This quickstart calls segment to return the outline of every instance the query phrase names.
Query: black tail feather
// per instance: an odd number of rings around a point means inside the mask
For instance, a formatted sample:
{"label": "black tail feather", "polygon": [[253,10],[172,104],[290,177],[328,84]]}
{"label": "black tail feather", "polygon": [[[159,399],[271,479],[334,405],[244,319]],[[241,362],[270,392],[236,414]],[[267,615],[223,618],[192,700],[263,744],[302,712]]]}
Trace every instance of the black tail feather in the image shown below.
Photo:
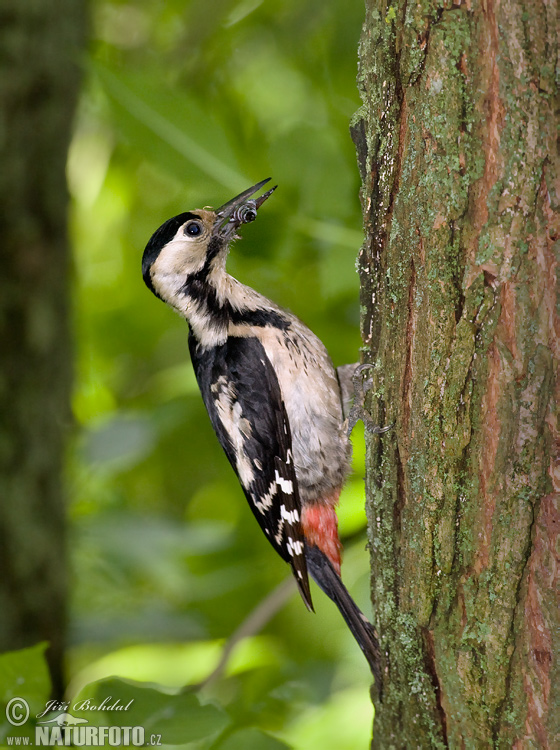
{"label": "black tail feather", "polygon": [[313,545],[306,545],[306,558],[309,574],[325,594],[335,603],[366,658],[376,682],[380,698],[382,691],[379,644],[372,625],[355,603],[326,555],[317,547]]}

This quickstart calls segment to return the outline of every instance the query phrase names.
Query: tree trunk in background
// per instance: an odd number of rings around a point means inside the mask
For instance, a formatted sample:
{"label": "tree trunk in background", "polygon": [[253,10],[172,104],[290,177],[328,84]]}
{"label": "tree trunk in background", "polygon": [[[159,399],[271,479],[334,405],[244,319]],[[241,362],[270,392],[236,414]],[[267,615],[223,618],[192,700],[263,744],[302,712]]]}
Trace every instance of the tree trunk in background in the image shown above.
{"label": "tree trunk in background", "polygon": [[554,461],[558,443],[556,412],[559,355],[555,254],[559,245],[558,91],[554,77],[558,52],[556,4],[501,0],[435,3],[369,0],[360,51],[360,83],[364,104],[352,126],[362,174],[366,240],[360,258],[365,360],[376,364],[370,409],[379,424],[397,422],[390,434],[369,438],[367,483],[374,611],[385,657],[385,699],[376,706],[374,746],[384,748],[551,748],[560,746],[560,630],[558,536],[560,517]]}
{"label": "tree trunk in background", "polygon": [[68,301],[69,257],[66,230],[67,193],[65,179],[66,156],[80,80],[79,64],[85,39],[85,1],[73,0],[51,3],[38,0],[8,0],[0,11],[0,150],[0,233],[2,245],[0,284],[0,570],[0,650],[17,649],[44,640],[50,642],[49,656],[55,695],[63,692],[62,662],[66,621],[66,598],[65,519],[61,476],[65,433],[70,421],[69,410],[71,362]]}

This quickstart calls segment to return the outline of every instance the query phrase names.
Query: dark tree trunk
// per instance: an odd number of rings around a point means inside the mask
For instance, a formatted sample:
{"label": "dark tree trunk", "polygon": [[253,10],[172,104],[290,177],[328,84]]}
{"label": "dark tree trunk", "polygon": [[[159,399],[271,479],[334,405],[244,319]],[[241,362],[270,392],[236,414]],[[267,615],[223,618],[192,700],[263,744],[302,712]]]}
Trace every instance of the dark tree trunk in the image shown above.
{"label": "dark tree trunk", "polygon": [[43,640],[50,642],[49,656],[55,694],[61,694],[63,687],[62,661],[66,621],[65,519],[61,476],[65,432],[69,424],[69,410],[71,361],[68,306],[69,257],[66,230],[67,195],[65,179],[66,156],[80,80],[80,60],[85,38],[85,1],[63,0],[59,3],[36,0],[7,0],[0,9],[0,163],[0,234],[1,238],[0,315],[1,362],[0,367],[0,650],[21,648]]}
{"label": "dark tree trunk", "polygon": [[558,446],[556,403],[559,352],[555,253],[559,246],[558,88],[554,77],[558,61],[558,10],[555,2],[529,4],[518,0],[444,3],[368,0],[360,53],[360,83],[364,105],[352,124],[362,175],[366,241],[360,256],[365,360],[377,364],[370,407],[378,423],[397,423],[387,437],[369,439],[367,483],[374,611],[385,657],[385,697],[376,707],[374,746],[384,748],[550,748],[560,746],[559,474],[553,472]]}

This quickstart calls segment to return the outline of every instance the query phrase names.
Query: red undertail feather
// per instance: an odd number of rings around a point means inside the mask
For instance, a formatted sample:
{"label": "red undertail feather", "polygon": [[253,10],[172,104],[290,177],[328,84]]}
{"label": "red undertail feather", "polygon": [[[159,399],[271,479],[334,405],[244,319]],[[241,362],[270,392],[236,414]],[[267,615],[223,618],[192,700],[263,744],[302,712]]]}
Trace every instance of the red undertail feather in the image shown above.
{"label": "red undertail feather", "polygon": [[335,501],[331,504],[332,498],[327,499],[327,504],[319,503],[304,507],[302,511],[302,526],[307,543],[318,547],[330,560],[338,575],[340,575],[341,567],[341,554],[342,546],[338,537],[337,518],[334,507],[340,493],[337,493]]}

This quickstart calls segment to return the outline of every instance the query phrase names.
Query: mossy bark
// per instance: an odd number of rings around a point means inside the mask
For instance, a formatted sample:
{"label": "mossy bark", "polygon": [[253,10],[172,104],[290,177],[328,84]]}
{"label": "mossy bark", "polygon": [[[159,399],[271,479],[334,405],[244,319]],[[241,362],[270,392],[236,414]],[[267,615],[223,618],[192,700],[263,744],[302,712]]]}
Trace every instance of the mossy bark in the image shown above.
{"label": "mossy bark", "polygon": [[80,80],[80,53],[85,40],[85,1],[69,0],[53,3],[35,0],[7,0],[0,9],[0,156],[0,234],[2,238],[0,286],[0,414],[0,650],[5,651],[47,640],[55,696],[63,693],[62,660],[66,626],[66,570],[64,548],[64,507],[61,477],[65,431],[70,423],[70,345],[68,303],[69,262],[66,229],[67,195],[65,177],[66,156]]}
{"label": "mossy bark", "polygon": [[364,103],[352,125],[363,182],[362,195],[366,240],[360,255],[364,360],[376,364],[370,407],[378,424],[396,423],[384,438],[369,438],[367,481],[374,613],[385,657],[383,703],[377,702],[373,746],[384,748],[552,748],[560,743],[560,618],[558,549],[560,476],[554,474],[554,457],[558,444],[557,415],[559,340],[556,258],[559,247],[558,87],[555,79],[558,57],[557,4],[502,0],[445,2],[366,0],[366,16],[361,43],[359,82]]}

